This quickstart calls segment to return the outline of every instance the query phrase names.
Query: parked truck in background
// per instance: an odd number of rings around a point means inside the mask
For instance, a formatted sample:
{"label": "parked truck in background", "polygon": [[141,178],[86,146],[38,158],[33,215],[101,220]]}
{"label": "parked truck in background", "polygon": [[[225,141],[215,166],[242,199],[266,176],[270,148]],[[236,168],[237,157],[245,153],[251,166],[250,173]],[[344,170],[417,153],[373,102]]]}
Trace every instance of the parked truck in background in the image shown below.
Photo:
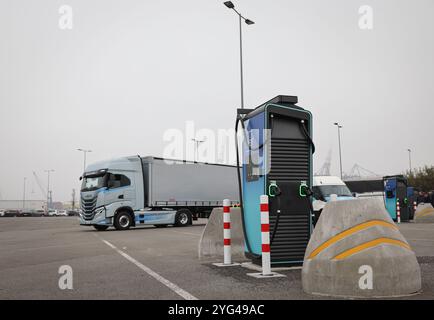
{"label": "parked truck in background", "polygon": [[119,230],[125,230],[138,225],[146,225],[165,226],[169,225],[184,226],[192,224],[192,220],[202,217],[208,217],[213,208],[222,206],[223,199],[230,199],[233,204],[238,204],[238,186],[236,178],[236,167],[227,165],[201,163],[150,157],[130,156],[104,161],[89,165],[81,178],[82,184],[80,195],[80,225],[91,226],[100,231],[105,230],[111,226]]}

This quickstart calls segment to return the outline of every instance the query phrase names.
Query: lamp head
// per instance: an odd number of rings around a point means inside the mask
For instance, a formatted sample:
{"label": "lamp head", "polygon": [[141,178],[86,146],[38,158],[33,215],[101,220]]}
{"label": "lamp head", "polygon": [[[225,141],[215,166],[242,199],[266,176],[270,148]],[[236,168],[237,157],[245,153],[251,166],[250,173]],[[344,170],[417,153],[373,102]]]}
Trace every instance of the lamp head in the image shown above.
{"label": "lamp head", "polygon": [[232,9],[234,9],[235,6],[234,5],[231,1],[227,1],[225,2],[224,3],[224,4],[227,8]]}

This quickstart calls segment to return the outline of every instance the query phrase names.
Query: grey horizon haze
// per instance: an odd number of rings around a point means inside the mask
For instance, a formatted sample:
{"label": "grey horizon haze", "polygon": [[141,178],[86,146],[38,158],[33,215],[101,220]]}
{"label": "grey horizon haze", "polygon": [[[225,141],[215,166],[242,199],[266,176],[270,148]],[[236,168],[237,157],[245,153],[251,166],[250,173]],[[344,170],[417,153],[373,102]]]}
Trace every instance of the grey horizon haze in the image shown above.
{"label": "grey horizon haze", "polygon": [[[195,127],[214,130],[234,128],[236,108],[240,107],[238,18],[223,5],[223,1],[138,1],[67,0],[23,1],[0,0],[0,195],[2,199],[23,199],[23,178],[27,176],[26,199],[45,199],[33,178],[34,170],[46,184],[46,169],[55,169],[50,178],[54,201],[70,201],[73,187],[78,192],[84,157],[76,148],[93,150],[87,156],[87,164],[114,157],[139,154],[162,156],[164,149],[163,134],[170,128],[184,130],[186,121],[194,121]],[[401,173],[409,169],[408,148],[412,150],[412,168],[434,164],[433,132],[434,42],[434,2],[430,0],[320,0],[276,1],[241,0],[233,2],[244,16],[255,21],[255,25],[243,26],[244,90],[245,108],[253,108],[279,94],[298,95],[300,106],[312,111],[314,118],[315,168],[319,169],[332,148],[332,174],[339,175],[338,142],[335,121],[343,125],[342,136],[343,172],[349,172],[355,163],[383,175]],[[373,7],[373,30],[360,30],[358,9],[364,5]],[[59,7],[69,4],[73,11],[73,29],[59,29]]]}

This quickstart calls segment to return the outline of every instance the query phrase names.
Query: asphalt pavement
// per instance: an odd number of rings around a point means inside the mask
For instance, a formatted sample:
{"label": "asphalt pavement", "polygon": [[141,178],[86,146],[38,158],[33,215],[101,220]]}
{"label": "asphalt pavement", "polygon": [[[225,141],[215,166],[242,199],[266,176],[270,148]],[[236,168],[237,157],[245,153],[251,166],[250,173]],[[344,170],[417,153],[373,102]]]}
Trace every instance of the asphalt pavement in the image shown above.
{"label": "asphalt pavement", "polygon": [[[20,218],[0,218],[0,299],[218,299],[230,300],[297,299],[319,299],[301,292],[301,269],[280,271],[286,278],[256,279],[246,275],[253,271],[241,266],[222,268],[215,267],[211,262],[198,261],[198,241],[207,220],[196,221],[193,226],[181,228],[170,227],[164,228],[142,227],[124,231],[109,230],[104,232],[98,232],[92,228],[79,226],[77,217],[43,217],[39,218],[24,217]],[[422,269],[423,293],[404,299],[434,299],[434,224],[423,224],[407,223],[400,225],[400,229],[416,253]],[[59,274],[59,268],[66,265],[72,268],[72,289],[60,289],[59,280],[63,274]]]}

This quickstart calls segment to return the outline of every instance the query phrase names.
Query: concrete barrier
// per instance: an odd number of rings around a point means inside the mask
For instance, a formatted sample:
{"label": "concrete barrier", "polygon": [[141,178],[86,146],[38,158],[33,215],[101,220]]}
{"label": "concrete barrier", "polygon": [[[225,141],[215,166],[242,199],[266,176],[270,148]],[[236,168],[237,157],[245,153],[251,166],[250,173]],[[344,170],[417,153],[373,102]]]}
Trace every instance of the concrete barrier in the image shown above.
{"label": "concrete barrier", "polygon": [[414,219],[415,223],[434,223],[434,209],[432,205],[430,204],[426,204],[422,203],[417,206],[417,208],[415,213],[415,217]]}
{"label": "concrete barrier", "polygon": [[[199,243],[199,259],[213,261],[223,260],[224,245],[223,244],[223,212],[222,208],[214,208],[208,220],[208,222],[201,236]],[[244,254],[244,235],[242,227],[240,208],[231,207],[231,243],[232,261],[240,262],[241,261],[247,261]]]}
{"label": "concrete barrier", "polygon": [[421,277],[420,268],[415,255],[386,210],[382,200],[369,198],[345,201],[329,202],[323,210],[312,235],[306,251],[302,272],[302,283],[303,289],[306,293],[332,296],[353,297],[390,297],[408,295],[421,291]]}

